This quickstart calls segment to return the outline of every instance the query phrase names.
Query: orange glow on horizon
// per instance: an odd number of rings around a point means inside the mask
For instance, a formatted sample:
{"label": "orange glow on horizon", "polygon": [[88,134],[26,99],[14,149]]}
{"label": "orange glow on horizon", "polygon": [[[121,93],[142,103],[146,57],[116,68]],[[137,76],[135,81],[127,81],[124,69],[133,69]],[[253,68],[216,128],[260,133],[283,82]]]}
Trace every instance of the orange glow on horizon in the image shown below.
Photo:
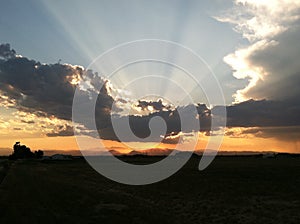
{"label": "orange glow on horizon", "polygon": [[[238,152],[245,151],[254,151],[258,152],[265,151],[285,152],[294,153],[300,153],[300,140],[292,141],[283,141],[276,138],[265,138],[246,136],[236,137],[228,136],[224,136],[222,144],[219,151],[234,151]],[[21,141],[21,144],[25,144],[33,150],[43,149],[44,150],[62,150],[66,151],[75,150],[79,150],[76,139],[73,135],[68,137],[46,137],[24,138],[14,137],[10,138],[0,139],[0,155],[7,154],[8,149],[11,149],[13,145],[16,141]],[[114,150],[123,153],[127,153],[133,150],[158,149],[176,149],[176,144],[155,143],[151,142],[144,143],[138,142],[131,142],[130,144],[109,140],[101,140],[102,148],[99,140],[88,137],[83,137],[89,147],[87,150],[95,151],[96,152],[100,150]],[[199,133],[199,140],[195,150],[204,150],[210,137]],[[191,150],[186,148],[182,150]],[[135,146],[133,148],[128,146]]]}

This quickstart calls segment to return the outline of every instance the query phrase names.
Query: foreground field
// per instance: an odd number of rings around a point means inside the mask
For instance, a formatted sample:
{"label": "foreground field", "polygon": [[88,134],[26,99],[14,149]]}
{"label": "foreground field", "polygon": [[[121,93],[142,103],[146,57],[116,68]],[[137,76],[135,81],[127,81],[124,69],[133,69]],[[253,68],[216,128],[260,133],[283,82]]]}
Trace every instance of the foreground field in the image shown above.
{"label": "foreground field", "polygon": [[[103,177],[95,171],[83,160],[49,162],[33,161],[18,161],[11,165],[0,187],[0,223],[140,223],[258,223],[300,223],[300,158],[286,158],[266,159],[250,157],[221,157],[216,159],[210,167],[204,171],[200,172],[196,169],[200,158],[194,158],[180,171],[166,180],[155,184],[144,186],[129,186],[116,183]],[[127,160],[150,160],[150,158],[128,159]]]}

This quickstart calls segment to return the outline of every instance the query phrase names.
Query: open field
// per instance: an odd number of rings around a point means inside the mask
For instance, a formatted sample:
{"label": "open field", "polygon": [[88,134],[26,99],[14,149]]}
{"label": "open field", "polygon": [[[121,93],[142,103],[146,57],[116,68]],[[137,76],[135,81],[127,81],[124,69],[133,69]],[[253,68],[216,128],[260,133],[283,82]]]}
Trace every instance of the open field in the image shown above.
{"label": "open field", "polygon": [[[0,223],[140,223],[244,223],[300,223],[300,158],[285,157],[273,159],[268,159],[249,157],[218,157],[209,168],[201,172],[196,169],[200,158],[192,158],[188,164],[176,174],[166,180],[155,184],[144,186],[129,186],[116,183],[103,177],[95,171],[83,160],[41,162],[43,161],[16,161],[10,167],[0,187]],[[137,158],[126,158],[126,160],[137,160]],[[140,160],[151,160],[151,158],[140,158]],[[142,163],[146,161],[137,161]]]}

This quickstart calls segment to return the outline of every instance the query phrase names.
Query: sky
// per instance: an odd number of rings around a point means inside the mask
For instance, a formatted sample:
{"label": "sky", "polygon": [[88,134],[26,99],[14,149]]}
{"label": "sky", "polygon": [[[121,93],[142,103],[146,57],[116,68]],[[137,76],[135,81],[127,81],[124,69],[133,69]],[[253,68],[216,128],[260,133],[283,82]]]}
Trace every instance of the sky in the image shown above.
{"label": "sky", "polygon": [[[175,111],[180,109],[183,114],[192,112],[190,102],[169,102],[187,93],[171,85],[179,83],[183,90],[189,89],[198,114],[194,121],[201,124],[197,134],[198,139],[195,149],[202,150],[210,139],[221,132],[225,135],[220,150],[233,151],[275,151],[300,153],[300,120],[298,116],[300,111],[299,90],[300,79],[298,59],[300,55],[299,28],[300,0],[269,0],[157,1],[46,1],[29,0],[25,1],[1,1],[0,15],[0,154],[7,154],[15,141],[20,141],[34,149],[59,150],[73,150],[78,148],[74,135],[72,119],[72,104],[75,91],[78,87],[83,100],[88,102],[91,95],[97,94],[96,116],[97,130],[106,148],[127,152],[131,150],[152,148],[172,149],[186,141],[192,129],[180,130],[180,121]],[[146,67],[140,64],[125,67],[112,78],[96,66],[91,66],[99,55],[121,44],[142,39],[153,39],[167,41],[186,47],[201,57],[220,85],[224,96],[224,105],[209,104],[202,89],[194,86],[183,70],[177,69],[167,64],[148,63]],[[139,137],[139,141],[126,135],[125,142],[120,141],[114,132],[110,117],[112,113],[120,123],[130,118],[132,132]],[[162,116],[167,124],[166,133],[144,141],[140,139],[149,136],[148,123],[154,115]],[[83,122],[77,122],[76,130],[88,144],[89,150],[97,149],[99,142],[91,127]],[[227,127],[220,125],[211,131],[211,121],[223,107],[227,110]],[[160,98],[139,98],[136,94],[150,89],[165,94]],[[180,63],[184,61],[184,53],[178,52],[167,52],[169,59]],[[165,80],[150,79],[140,80],[143,76],[160,74]],[[88,75],[89,91],[79,84]],[[128,50],[128,55],[141,52],[137,47],[135,51]],[[115,57],[110,60],[115,64],[122,59]],[[163,56],[166,48],[162,47],[158,53]],[[101,78],[95,76],[96,71],[100,73]],[[87,68],[94,69],[87,75]]]}

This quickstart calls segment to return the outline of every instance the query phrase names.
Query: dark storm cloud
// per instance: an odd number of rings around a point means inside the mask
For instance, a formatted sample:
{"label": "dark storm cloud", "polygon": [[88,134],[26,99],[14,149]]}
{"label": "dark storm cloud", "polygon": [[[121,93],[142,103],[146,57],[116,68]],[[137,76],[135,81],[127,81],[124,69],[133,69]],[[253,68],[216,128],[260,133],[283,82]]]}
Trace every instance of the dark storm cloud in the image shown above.
{"label": "dark storm cloud", "polygon": [[[291,131],[291,136],[294,136],[293,129],[283,129],[287,126],[295,126],[300,125],[300,105],[291,100],[281,101],[276,101],[262,100],[258,101],[251,100],[229,106],[226,106],[227,116],[227,127],[277,127],[282,131]],[[159,116],[163,118],[167,125],[167,132],[165,137],[173,133],[177,134],[182,131],[190,133],[191,129],[182,130],[180,117],[177,110],[181,110],[185,114],[190,115],[190,111],[193,105],[188,105],[184,107],[179,107],[175,110],[162,111],[156,112],[146,116],[141,117],[139,116],[131,116],[129,120],[132,130],[138,137],[143,138],[150,135],[149,122],[152,117]],[[192,120],[195,122],[200,122],[200,131],[208,133],[211,131],[211,123],[212,115],[215,119],[218,127],[218,117],[224,109],[224,107],[216,106],[211,110],[204,104],[198,104],[196,107],[198,115],[198,119]],[[272,129],[265,129],[264,133],[268,133],[272,134]],[[274,137],[276,134],[274,131]]]}
{"label": "dark storm cloud", "polygon": [[23,106],[25,110],[29,108],[33,111],[43,111],[50,115],[53,115],[59,118],[66,119],[70,119],[71,115],[71,107],[75,86],[72,86],[67,79],[68,76],[71,76],[75,73],[81,74],[80,68],[73,68],[67,65],[56,64],[50,65],[42,65],[35,61],[24,58],[14,58],[3,62],[0,66],[1,66],[0,82],[13,88],[11,89],[13,90],[4,92],[11,98],[14,98],[17,102],[17,107],[22,108]]}
{"label": "dark storm cloud", "polygon": [[171,106],[169,105],[164,105],[162,101],[163,100],[153,101],[139,100],[138,103],[137,107],[140,107],[143,111],[148,110],[149,105],[150,106],[154,108],[153,109],[156,111],[160,111],[165,109],[166,110],[170,110],[171,108]]}
{"label": "dark storm cloud", "polygon": [[248,91],[246,96],[259,99],[260,98],[265,98],[275,100],[281,100],[294,99],[300,105],[299,94],[300,96],[300,65],[299,61],[300,55],[300,44],[299,40],[300,34],[300,29],[298,25],[297,28],[292,29],[288,32],[283,33],[275,38],[276,43],[275,45],[271,45],[263,49],[257,49],[248,59],[251,64],[261,67],[268,73],[263,79],[259,80],[255,86]]}
{"label": "dark storm cloud", "polygon": [[12,58],[16,56],[16,54],[15,50],[14,50],[10,48],[10,44],[6,43],[8,44],[0,44],[0,58],[9,59],[7,58]]}
{"label": "dark storm cloud", "polygon": [[[176,109],[164,111],[164,110],[159,111],[151,113],[152,114],[142,116],[132,115],[128,117],[126,116],[115,118],[116,122],[117,122],[125,127],[128,120],[132,133],[139,138],[140,141],[150,136],[151,132],[149,126],[151,118],[159,117],[163,119],[166,125],[166,133],[159,133],[159,131],[153,135],[151,141],[158,141],[162,140],[171,143],[175,141],[169,137],[175,135],[181,132],[187,133],[193,131],[201,131],[206,132],[211,129],[211,114],[209,109],[203,104],[199,104],[197,105],[190,105],[177,107]],[[99,130],[100,136],[104,139],[115,140],[119,140],[111,125]],[[190,122],[184,127],[182,126],[181,119],[185,119],[185,115],[189,117],[187,120]],[[133,141],[129,133],[121,140],[124,141]],[[196,114],[191,118],[192,112],[196,108]],[[153,104],[151,101],[144,104]],[[199,129],[194,129],[197,127]]]}
{"label": "dark storm cloud", "polygon": [[[91,85],[95,88],[97,87],[92,84],[97,83],[102,86],[98,99],[96,110],[97,117],[102,117],[109,112],[114,99],[107,93],[105,80],[103,80],[91,71],[84,71],[82,67],[65,64],[43,64],[25,57],[14,57],[15,51],[10,49],[9,44],[5,44],[0,46],[2,59],[0,57],[0,89],[2,94],[15,101],[15,107],[20,110],[27,112],[34,113],[39,116],[54,116],[60,119],[71,120],[73,98],[76,87],[71,81],[82,77],[84,72],[86,72],[91,81]],[[82,97],[87,102],[90,98],[90,93],[94,91],[90,88],[89,92],[85,91],[81,91]]]}
{"label": "dark storm cloud", "polygon": [[[245,102],[227,107],[227,127],[231,127],[234,129],[230,129],[226,133],[227,136],[236,137],[245,137],[249,135],[260,138],[275,138],[282,141],[296,141],[300,139],[300,105],[294,100],[278,101],[274,101],[262,100],[260,101],[250,100]],[[234,127],[245,127],[239,131],[235,130]],[[217,107],[212,110],[218,110],[218,107]]]}
{"label": "dark storm cloud", "polygon": [[[300,110],[300,105],[293,102],[295,101],[274,101],[262,100],[258,101],[251,100],[244,102],[230,106],[227,106],[227,127],[260,127],[283,126],[289,126],[300,125],[300,116],[299,118]],[[218,107],[213,108],[213,113],[217,111]]]}

